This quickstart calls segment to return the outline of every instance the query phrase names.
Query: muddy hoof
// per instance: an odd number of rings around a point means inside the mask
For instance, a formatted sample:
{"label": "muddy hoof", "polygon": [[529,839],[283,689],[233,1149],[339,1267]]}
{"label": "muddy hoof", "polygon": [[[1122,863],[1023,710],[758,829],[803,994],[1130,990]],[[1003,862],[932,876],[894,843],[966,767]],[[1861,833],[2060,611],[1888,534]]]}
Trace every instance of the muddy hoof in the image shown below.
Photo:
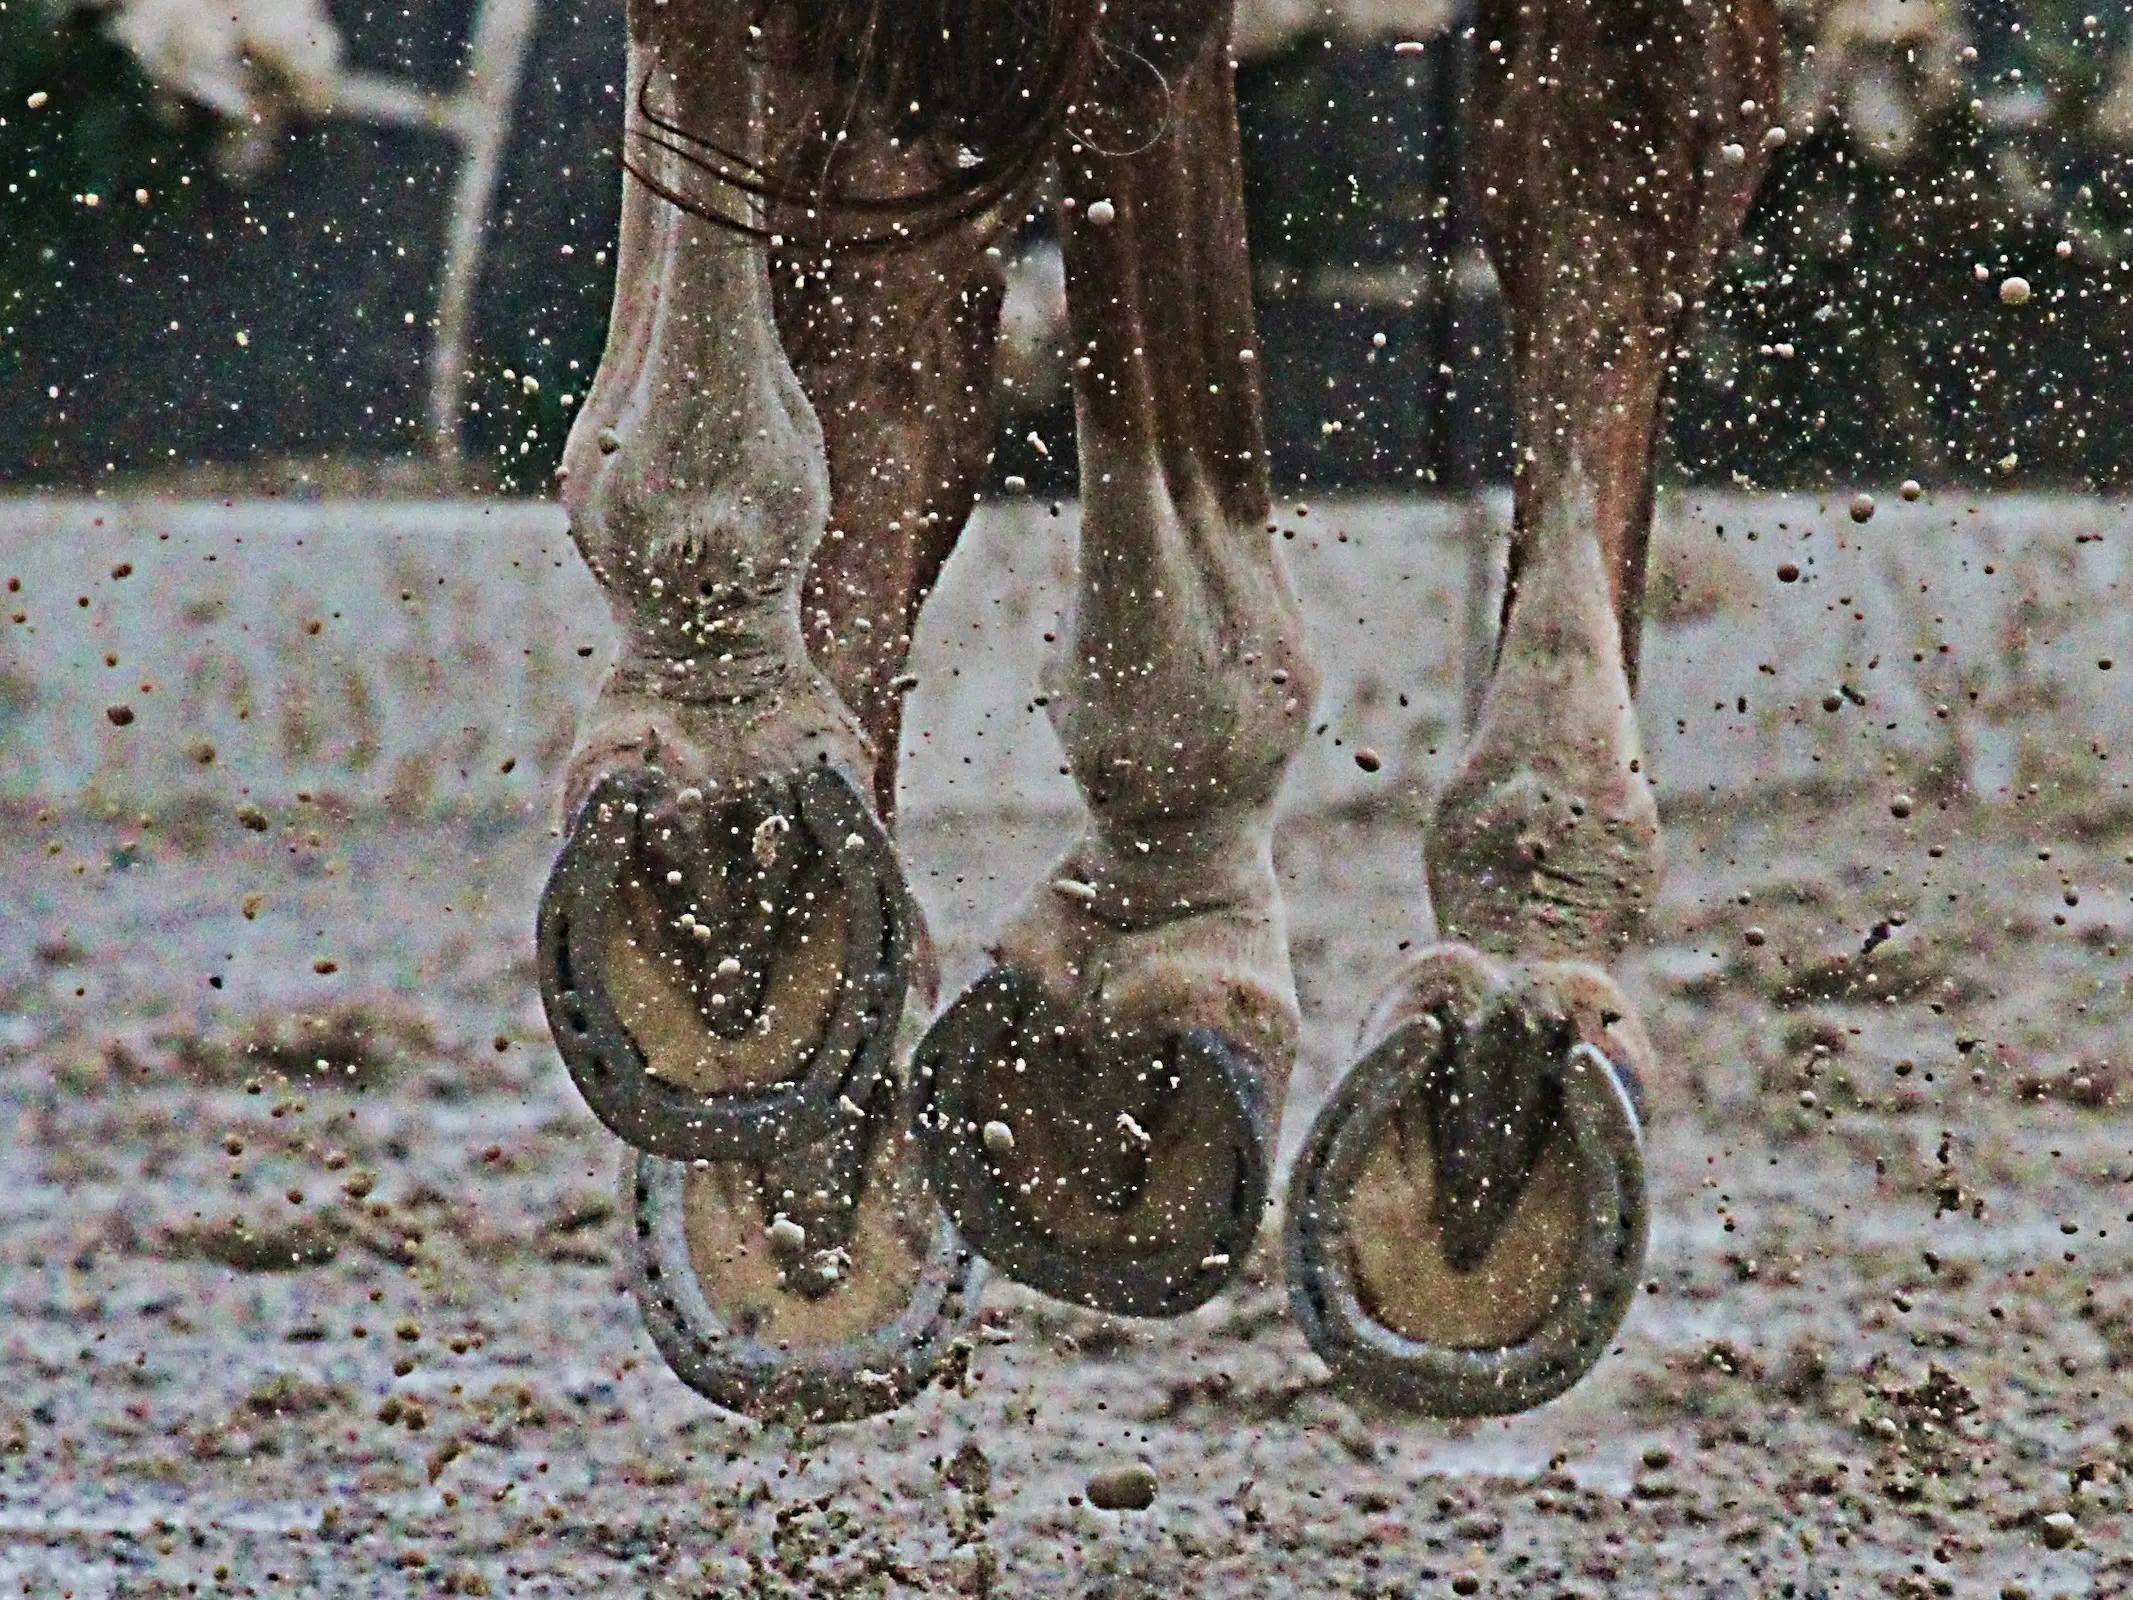
{"label": "muddy hoof", "polygon": [[837,1423],[901,1406],[936,1378],[952,1382],[970,1353],[969,1331],[979,1309],[984,1268],[932,1201],[912,1164],[898,1159],[894,1116],[884,1109],[772,1164],[683,1162],[626,1153],[623,1170],[635,1228],[632,1281],[647,1330],[670,1367],[689,1387],[724,1409],[765,1421]]}
{"label": "muddy hoof", "polygon": [[965,992],[932,1027],[915,1058],[919,1134],[927,1176],[962,1236],[1000,1272],[1048,1296],[1114,1314],[1172,1318],[1203,1304],[1229,1284],[1252,1247],[1266,1202],[1268,1167],[1259,1073],[1242,1047],[1208,1028],[1180,1032],[1148,1050],[1096,1046],[1067,1027],[1033,978],[996,967]]}
{"label": "muddy hoof", "polygon": [[588,1106],[611,1131],[642,1152],[677,1160],[744,1161],[823,1139],[884,1075],[907,988],[912,915],[893,847],[850,779],[827,766],[703,794],[648,766],[605,773],[577,813],[540,900],[537,934],[539,981],[546,1014],[560,1053]]}
{"label": "muddy hoof", "polygon": [[1569,1389],[1604,1355],[1634,1296],[1645,1258],[1648,1224],[1641,1119],[1634,1072],[1594,1046],[1541,1025],[1521,1031],[1484,1011],[1476,1028],[1429,1013],[1402,1019],[1347,1075],[1317,1117],[1291,1173],[1284,1244],[1292,1310],[1309,1341],[1342,1380],[1395,1407],[1438,1417],[1496,1416],[1532,1408]]}

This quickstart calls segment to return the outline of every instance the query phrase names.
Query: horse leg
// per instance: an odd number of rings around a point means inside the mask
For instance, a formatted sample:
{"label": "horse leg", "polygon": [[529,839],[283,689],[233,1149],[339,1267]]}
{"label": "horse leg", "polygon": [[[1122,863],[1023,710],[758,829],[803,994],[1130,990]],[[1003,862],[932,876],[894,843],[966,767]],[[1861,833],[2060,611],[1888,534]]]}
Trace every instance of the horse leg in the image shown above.
{"label": "horse leg", "polygon": [[1320,1113],[1293,1176],[1288,1222],[1292,1301],[1313,1344],[1352,1381],[1435,1414],[1498,1413],[1538,1404],[1574,1383],[1607,1347],[1635,1291],[1645,1245],[1641,1083],[1652,1053],[1629,1005],[1602,967],[1638,935],[1660,878],[1660,833],[1632,705],[1657,435],[1669,361],[1756,187],[1777,88],[1776,20],[1767,0],[1695,0],[1661,9],[1626,0],[1517,6],[1497,0],[1483,6],[1476,145],[1482,211],[1509,321],[1516,428],[1515,524],[1498,657],[1456,777],[1440,797],[1424,843],[1441,938],[1400,975],[1366,1031],[1366,1053]]}
{"label": "horse leg", "polygon": [[[829,532],[814,552],[804,596],[809,651],[856,717],[874,753],[874,794],[881,816],[892,815],[906,684],[901,678],[919,613],[973,508],[993,441],[992,364],[1006,279],[998,260],[985,254],[1002,214],[1021,215],[1013,200],[925,244],[893,250],[795,247],[780,257],[774,274],[779,330],[824,431],[832,492]],[[883,158],[873,164],[887,185],[897,177]],[[914,186],[926,181],[922,170],[900,175]]]}
{"label": "horse leg", "polygon": [[1305,732],[1316,685],[1296,602],[1272,540],[1226,29],[1217,29],[1172,82],[1162,137],[1141,152],[1113,157],[1073,144],[1061,155],[1061,221],[1075,371],[1082,486],[1081,556],[1075,605],[1047,674],[1048,710],[1090,814],[1090,827],[998,940],[994,967],[937,1022],[917,1057],[927,1171],[964,1236],[1000,1270],[1047,1294],[1119,1313],[1173,1316],[1207,1300],[1241,1268],[1263,1212],[1270,1147],[1296,1045],[1298,1018],[1270,844],[1273,795]]}
{"label": "horse leg", "polygon": [[905,1001],[911,914],[894,855],[871,801],[876,765],[863,730],[807,655],[801,627],[801,589],[832,503],[822,432],[778,338],[764,241],[694,211],[752,224],[755,204],[649,137],[636,89],[670,122],[730,152],[763,150],[763,66],[746,6],[720,0],[670,0],[631,8],[631,151],[648,179],[627,177],[617,305],[609,348],[565,457],[572,534],[622,622],[624,649],[584,727],[564,785],[570,829],[542,899],[537,942],[543,998],[561,1053],[592,1110],[631,1146],[624,1179],[636,1222],[636,1287],[649,1332],[680,1376],[729,1409],[834,1420],[891,1405],[928,1379],[977,1305],[973,1264],[901,1160],[888,1051]]}

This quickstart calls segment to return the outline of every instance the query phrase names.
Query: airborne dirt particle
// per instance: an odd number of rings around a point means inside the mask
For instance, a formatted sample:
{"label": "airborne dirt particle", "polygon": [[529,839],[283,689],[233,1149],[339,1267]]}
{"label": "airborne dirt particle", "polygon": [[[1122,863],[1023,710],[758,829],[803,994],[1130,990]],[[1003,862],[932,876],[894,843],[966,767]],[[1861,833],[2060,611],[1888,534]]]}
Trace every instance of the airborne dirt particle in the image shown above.
{"label": "airborne dirt particle", "polygon": [[[1718,986],[1676,1002],[1649,954],[1622,963],[1660,999],[1639,1004],[1685,1084],[1654,1144],[1653,1202],[1672,1227],[1740,1252],[1655,1249],[1650,1271],[1659,1291],[1582,1392],[1478,1440],[1534,1441],[1536,1464],[1560,1449],[1591,1453],[1591,1418],[1614,1424],[1611,1384],[1628,1407],[1624,1462],[1639,1483],[1579,1489],[1569,1473],[1427,1477],[1428,1455],[1472,1446],[1426,1425],[1374,1426],[1394,1464],[1364,1464],[1331,1429],[1342,1415],[1284,1316],[1278,1260],[1240,1280],[1218,1309],[1177,1323],[1111,1322],[1034,1301],[1011,1305],[1021,1339],[986,1353],[987,1389],[975,1401],[924,1398],[898,1418],[848,1430],[810,1429],[820,1454],[789,1480],[777,1437],[731,1430],[662,1371],[619,1292],[634,1222],[616,1202],[614,1148],[575,1100],[526,1008],[521,919],[429,977],[410,938],[411,988],[345,1012],[301,998],[313,988],[298,939],[326,927],[351,953],[352,969],[369,936],[334,909],[311,920],[304,897],[318,885],[282,874],[281,799],[267,837],[239,840],[227,829],[233,794],[203,813],[216,876],[202,878],[202,959],[272,952],[227,936],[292,941],[270,975],[286,986],[271,1027],[240,1014],[205,1036],[231,1088],[265,1079],[266,1101],[219,1094],[180,1065],[147,1061],[140,1087],[58,1101],[23,1121],[15,1155],[85,1179],[76,1219],[11,1224],[20,1320],[70,1364],[76,1342],[99,1358],[58,1379],[108,1430],[81,1439],[92,1475],[211,1502],[227,1483],[237,1494],[286,1497],[288,1485],[377,1475],[422,1492],[430,1441],[494,1434],[472,1442],[421,1502],[430,1509],[384,1519],[358,1493],[336,1540],[247,1544],[225,1527],[203,1563],[224,1561],[263,1593],[286,1553],[326,1574],[340,1563],[427,1563],[405,1579],[440,1591],[474,1560],[568,1568],[589,1593],[654,1585],[620,1566],[644,1554],[665,1562],[663,1518],[702,1515],[686,1542],[706,1564],[729,1550],[764,1561],[759,1582],[723,1580],[735,1592],[951,1591],[949,1559],[924,1500],[873,1499],[873,1486],[923,1483],[924,1460],[974,1432],[994,1459],[995,1481],[1048,1493],[1001,1492],[989,1537],[1009,1575],[1003,1587],[1119,1596],[1286,1586],[1302,1593],[1450,1594],[1455,1575],[1481,1593],[1719,1593],[1732,1586],[1776,1595],[1785,1580],[1801,1589],[1917,1564],[1986,1596],[2020,1570],[2038,1595],[2053,1592],[2043,1568],[2118,1561],[2108,1500],[2063,1488],[2075,1459],[2122,1457],[2111,1386],[2133,1371],[2133,1317],[2114,1273],[2121,1239],[2127,1142],[2074,1099],[2124,1047],[2114,1034],[2124,961],[2104,959],[2105,944],[2001,932],[2016,914],[2048,926],[2063,865],[2086,906],[2126,908],[2125,811],[2104,796],[2034,795],[1994,809],[1876,768],[1845,785],[1759,795],[1756,830],[1737,832],[1744,807],[1712,805],[1671,818],[1680,885],[1654,910],[1655,936],[1680,951],[1717,950]],[[1372,896],[1390,850],[1410,841],[1299,818],[1287,846],[1297,873],[1298,974],[1339,1032],[1318,1022],[1317,1053],[1336,1071],[1352,1053],[1346,1026],[1384,977],[1391,918],[1420,884]],[[311,1216],[337,1255],[301,1271],[228,1228],[181,1264],[109,1247],[95,1272],[65,1263],[138,1211],[143,1237],[242,1209],[255,1240],[268,1224]],[[224,1448],[248,1454],[195,1457],[167,1432],[194,1406],[213,1419],[234,1411],[297,1316],[331,1329],[313,1365],[313,1346],[290,1345],[307,1383],[341,1378],[361,1398],[308,1420],[296,1394],[246,1405]],[[546,1423],[519,1412],[465,1417],[448,1383],[487,1369],[447,1367],[450,1339],[470,1316],[493,1324],[495,1350],[554,1409]],[[817,1567],[782,1576],[769,1563],[775,1513],[839,1491],[831,1509],[793,1524],[818,1528],[849,1515],[848,1546],[817,1551]],[[459,836],[386,835],[406,855],[410,922],[438,895],[458,906]],[[1955,1129],[1968,1182],[2017,1219],[2017,1238],[1963,1214],[1935,1218],[1935,1139]],[[28,1498],[40,1450],[61,1451],[61,1427],[39,1427],[34,1393],[0,1395],[0,1455]],[[138,960],[140,939],[66,908],[37,939],[72,938],[71,965],[107,971]],[[1144,1453],[1163,1516],[1136,1518],[1126,1507],[1068,1514],[1070,1494],[1101,1499],[1093,1479]],[[1039,838],[1010,864],[989,857],[999,841],[949,839],[943,866],[1044,884],[1058,841]],[[1966,1369],[1986,1412],[1973,1421],[1946,1385],[1921,1386],[1909,1364],[1928,1354]],[[1827,666],[1782,696],[1824,727],[1856,732],[1865,715],[1823,718]],[[371,1420],[402,1352],[428,1356],[387,1430]],[[1908,787],[1935,829],[1913,847],[1887,826],[1891,796]],[[1702,1342],[1704,1317],[1720,1325],[1758,1326],[1767,1377],[1742,1352]],[[451,1070],[482,1097],[438,1112],[421,1100],[425,1072]],[[1834,1113],[1833,1137],[1795,1141],[1803,1088]],[[1861,1363],[1884,1352],[1905,1365],[1893,1397],[1863,1388]],[[1914,908],[1912,928],[1861,953],[1861,936],[1900,903]],[[435,1239],[434,1257],[404,1273],[397,1252],[411,1220]],[[301,1126],[267,1112],[301,1074],[314,1110]],[[227,917],[248,889],[262,889],[276,916],[234,929]],[[2045,1516],[2065,1508],[2078,1536],[2045,1562]],[[1190,1426],[1150,1426],[1167,1386],[1176,1386]],[[931,1498],[946,1509],[976,1480],[960,1463]],[[248,1171],[239,1198],[221,1142],[237,1135]],[[134,1388],[124,1366],[143,1348],[160,1386]],[[1950,1282],[1966,1255],[2008,1267],[1982,1270],[1972,1288]],[[338,1188],[356,1167],[376,1172],[359,1201]],[[2092,1319],[2072,1309],[2090,1275],[2100,1303]],[[23,967],[38,985],[49,973],[26,935]],[[284,1205],[284,1185],[300,1180],[311,1199],[302,1213]],[[313,1138],[348,1155],[298,1156],[288,1147]],[[1821,1546],[1810,1559],[1790,1539],[1795,1519]],[[2041,1461],[2028,1442],[2075,1424]],[[1654,1435],[1673,1458],[1663,1469],[1641,1460]],[[493,1139],[513,1166],[473,1165]],[[526,858],[545,866],[551,845],[537,828]],[[402,1317],[420,1318],[420,1344],[395,1339]],[[2091,672],[2104,638],[2064,662]],[[631,1356],[650,1383],[609,1378]],[[2023,1074],[2035,1073],[2040,1103],[2017,1101]],[[1805,588],[1787,591],[1818,620],[1825,613]],[[438,1490],[459,1490],[464,1505],[445,1516]],[[261,1265],[234,1275],[208,1252]],[[1792,847],[1772,866],[1767,841],[1781,835]],[[429,1188],[455,1196],[450,1207],[416,1199]],[[334,1094],[358,1086],[345,1067],[386,1089]],[[44,1356],[18,1362],[34,1387]],[[660,1475],[680,1475],[674,1490],[647,1491]],[[2006,1316],[1988,1317],[1984,1296],[2005,1300]],[[1007,1118],[1032,1151],[1033,1124]],[[2050,710],[2029,713],[2045,744]],[[1989,1085],[1974,1093],[1968,1073],[1982,1065]],[[949,956],[968,961],[977,929]],[[127,883],[139,895],[155,887],[147,873]],[[534,1463],[552,1456],[559,1471],[537,1476]],[[1899,1507],[1895,1494],[1919,1492],[1922,1504]],[[2053,845],[2051,863],[2035,864],[2038,845]]]}

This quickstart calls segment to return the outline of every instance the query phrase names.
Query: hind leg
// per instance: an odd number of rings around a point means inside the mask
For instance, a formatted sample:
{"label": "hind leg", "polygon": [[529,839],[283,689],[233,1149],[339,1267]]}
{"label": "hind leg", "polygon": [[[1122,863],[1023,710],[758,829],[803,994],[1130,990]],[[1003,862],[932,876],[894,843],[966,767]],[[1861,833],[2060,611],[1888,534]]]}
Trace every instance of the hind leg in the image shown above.
{"label": "hind leg", "polygon": [[998,1268],[1047,1294],[1125,1314],[1176,1315],[1217,1293],[1241,1266],[1262,1217],[1270,1143],[1294,1053],[1298,1018],[1270,849],[1272,798],[1304,734],[1315,687],[1296,602],[1272,543],[1230,72],[1218,37],[1172,85],[1165,136],[1141,153],[1107,157],[1075,146],[1062,155],[1062,222],[1081,454],[1083,525],[1077,597],[1048,677],[1049,712],[1091,817],[1087,833],[1001,935],[993,967],[936,1025],[919,1054],[928,1170],[963,1234]]}
{"label": "hind leg", "polygon": [[[809,651],[856,716],[873,751],[875,800],[884,818],[893,811],[905,689],[901,677],[921,607],[973,508],[993,443],[993,360],[1005,283],[1003,269],[985,248],[1000,231],[996,216],[1021,214],[1014,200],[927,243],[890,252],[796,246],[780,254],[774,272],[780,333],[823,428],[833,496],[828,534],[813,554],[803,601]],[[922,162],[869,151],[870,190],[923,186],[929,177]]]}
{"label": "hind leg", "polygon": [[1494,1413],[1535,1405],[1574,1383],[1604,1351],[1632,1297],[1645,1246],[1639,1079],[1650,1069],[1650,1046],[1604,966],[1638,935],[1660,875],[1659,829],[1631,706],[1656,442],[1668,360],[1755,187],[1776,84],[1775,21],[1764,0],[1694,0],[1663,15],[1613,1],[1589,7],[1547,0],[1533,7],[1485,6],[1479,37],[1490,41],[1477,96],[1478,183],[1510,328],[1517,443],[1514,532],[1499,653],[1457,775],[1439,799],[1424,845],[1442,939],[1398,978],[1368,1031],[1366,1055],[1323,1108],[1293,1175],[1288,1221],[1292,1303],[1312,1342],[1340,1372],[1398,1402],[1440,1414]]}

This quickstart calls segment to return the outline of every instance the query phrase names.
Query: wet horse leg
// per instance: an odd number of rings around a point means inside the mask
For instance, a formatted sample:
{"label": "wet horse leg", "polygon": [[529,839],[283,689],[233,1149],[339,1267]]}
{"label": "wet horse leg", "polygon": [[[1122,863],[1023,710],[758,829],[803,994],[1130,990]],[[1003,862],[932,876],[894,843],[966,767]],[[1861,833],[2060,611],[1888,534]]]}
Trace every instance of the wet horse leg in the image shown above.
{"label": "wet horse leg", "polygon": [[[906,683],[901,679],[920,609],[973,508],[993,440],[993,358],[1005,281],[998,258],[985,253],[1003,215],[1021,214],[1013,199],[935,239],[895,249],[793,247],[780,258],[775,275],[779,330],[824,431],[832,494],[829,531],[814,553],[804,596],[809,651],[857,717],[874,754],[875,800],[884,818],[892,813]],[[930,174],[916,161],[896,173],[885,152],[876,152],[877,191],[923,187]]]}
{"label": "wet horse leg", "polygon": [[[874,755],[874,800],[883,819],[893,818],[905,690],[902,674],[920,611],[974,506],[992,443],[992,364],[1005,276],[988,244],[1021,209],[1011,197],[940,234],[892,248],[798,240],[773,253],[772,271],[779,335],[823,427],[831,489],[830,526],[812,556],[803,597],[809,653],[859,721]],[[868,194],[923,194],[937,176],[926,150],[862,131],[843,146]],[[819,1146],[767,1169],[767,1177],[800,1197],[789,1213],[811,1231],[842,1242],[840,1209],[850,1176],[818,1182],[814,1170],[840,1154]],[[915,985],[925,1004],[937,998],[937,966],[916,901],[909,907]],[[787,213],[778,222],[799,236],[807,219]]]}
{"label": "wet horse leg", "polygon": [[[899,1401],[953,1353],[955,1326],[975,1312],[979,1285],[973,1261],[904,1157],[896,1082],[883,1078],[855,1121],[831,1136],[752,1163],[729,1163],[677,1177],[673,1163],[639,1160],[634,1207],[644,1229],[639,1290],[648,1325],[683,1378],[722,1404],[761,1413],[766,1400],[821,1418],[853,1415]],[[991,440],[990,375],[1002,275],[984,248],[998,228],[993,209],[937,237],[889,251],[794,241],[772,251],[778,333],[823,427],[831,492],[829,527],[812,554],[804,595],[809,653],[857,716],[872,752],[875,802],[886,820],[894,803],[903,686],[898,682],[919,610],[973,505]],[[855,158],[866,162],[869,194],[924,190],[930,166],[862,135]],[[914,903],[909,912],[922,991],[931,999],[932,979],[922,921]],[[735,1357],[731,1329],[753,1327],[753,1357]],[[780,213],[779,225],[797,232],[806,219]],[[803,102],[805,86],[782,85],[784,95]]]}
{"label": "wet horse leg", "polygon": [[[822,431],[778,338],[764,242],[696,211],[751,224],[755,203],[650,138],[631,145],[651,181],[626,180],[617,305],[609,348],[565,457],[572,534],[621,621],[624,649],[582,731],[564,786],[571,827],[542,900],[538,932],[541,991],[560,1050],[589,1106],[636,1151],[625,1167],[637,1231],[637,1290],[650,1332],[679,1374],[722,1405],[835,1419],[895,1402],[925,1380],[976,1303],[968,1258],[899,1160],[887,1057],[908,979],[909,910],[894,855],[871,803],[875,752],[803,644],[800,592],[831,505]],[[731,152],[764,150],[763,77],[748,6],[714,0],[668,0],[631,9],[630,80],[671,123]]]}
{"label": "wet horse leg", "polygon": [[1056,1297],[1130,1314],[1176,1315],[1218,1292],[1241,1266],[1262,1217],[1268,1160],[1299,1026],[1270,844],[1273,794],[1304,734],[1316,685],[1294,597],[1272,542],[1230,69],[1220,29],[1171,88],[1163,136],[1142,152],[1114,157],[1072,144],[1061,156],[1062,224],[1083,483],[1078,594],[1047,678],[1049,713],[1090,813],[1090,829],[1003,933],[993,967],[938,1023],[919,1053],[928,1171],[965,1236],[1001,1271]]}
{"label": "wet horse leg", "polygon": [[[662,1154],[717,1159],[810,1140],[835,1125],[838,1096],[864,1087],[901,999],[905,911],[891,853],[869,803],[873,762],[861,730],[807,655],[800,629],[801,581],[828,514],[828,484],[820,429],[777,339],[762,245],[727,227],[648,197],[629,179],[619,295],[635,312],[603,363],[565,457],[573,536],[615,606],[625,645],[583,730],[564,785],[574,821],[544,908],[543,947],[564,1054],[595,1112],[627,1140]],[[674,120],[731,148],[750,148],[756,78],[725,5],[646,6],[634,21],[633,70],[650,71],[650,95],[671,97]],[[747,203],[656,148],[641,149],[658,183],[745,218]]]}
{"label": "wet horse leg", "polygon": [[1367,1053],[1317,1119],[1291,1186],[1289,1254],[1296,1308],[1315,1344],[1352,1379],[1439,1413],[1508,1411],[1538,1403],[1577,1380],[1605,1348],[1632,1296],[1644,1248],[1641,1082],[1651,1051],[1631,1009],[1602,966],[1637,936],[1659,880],[1659,831],[1632,704],[1657,434],[1669,362],[1759,179],[1776,86],[1776,20],[1766,0],[1509,4],[1483,5],[1476,144],[1482,211],[1510,327],[1516,441],[1515,522],[1499,655],[1456,777],[1440,797],[1424,844],[1441,938],[1401,975],[1370,1024]]}

